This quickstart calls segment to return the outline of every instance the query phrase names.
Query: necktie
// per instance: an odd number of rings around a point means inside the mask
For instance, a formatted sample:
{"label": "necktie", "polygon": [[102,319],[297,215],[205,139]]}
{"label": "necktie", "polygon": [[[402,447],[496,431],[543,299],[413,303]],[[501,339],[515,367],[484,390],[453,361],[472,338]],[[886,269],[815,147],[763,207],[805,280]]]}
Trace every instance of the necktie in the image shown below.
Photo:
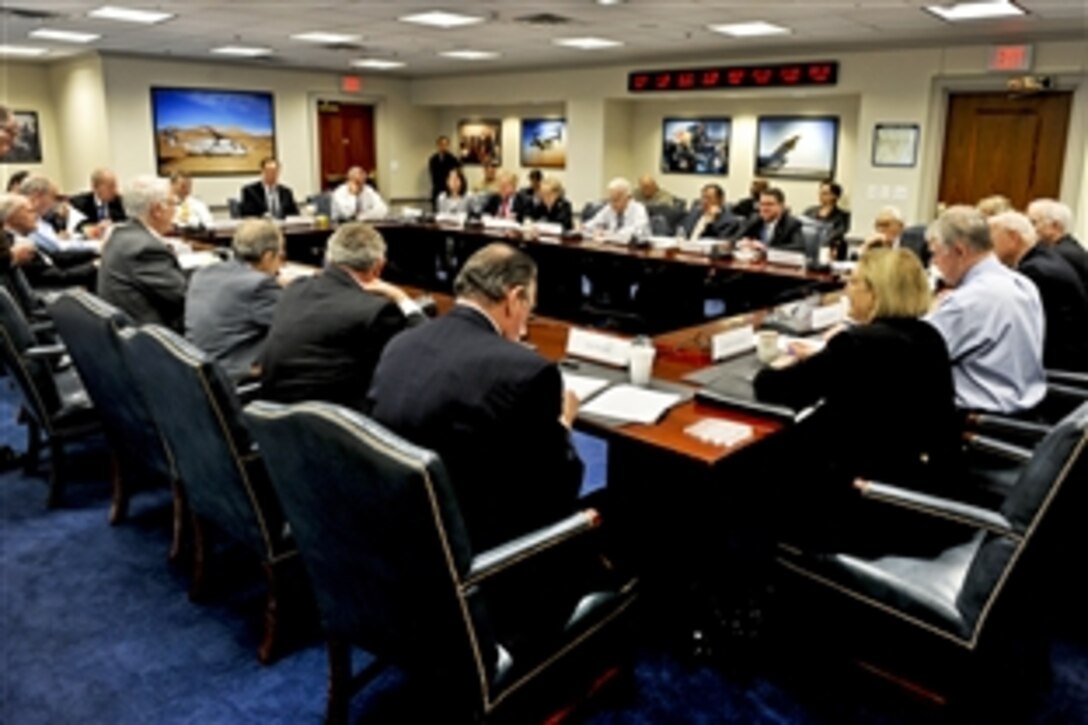
{"label": "necktie", "polygon": [[709,216],[703,215],[694,227],[689,240],[700,240],[705,229],[709,222]]}
{"label": "necktie", "polygon": [[504,218],[504,219],[509,217],[510,205],[509,197],[505,199],[504,198],[500,212],[500,218]]}
{"label": "necktie", "polygon": [[103,221],[107,218],[108,214],[106,205],[104,203],[100,203],[98,207],[98,221]]}
{"label": "necktie", "polygon": [[188,200],[186,199],[182,204],[180,208],[179,220],[182,226],[188,225],[189,217],[189,209]]}
{"label": "necktie", "polygon": [[771,241],[773,234],[773,224],[764,224],[763,229],[762,238],[763,244],[769,245]]}
{"label": "necktie", "polygon": [[621,212],[616,215],[616,220],[615,231],[621,231],[624,227],[624,212]]}
{"label": "necktie", "polygon": [[267,187],[266,191],[268,199],[268,210],[271,216],[278,219],[280,215],[278,195],[276,191],[275,187]]}
{"label": "necktie", "polygon": [[353,218],[358,218],[360,214],[361,210],[361,191],[359,194],[355,195],[354,199],[355,201]]}

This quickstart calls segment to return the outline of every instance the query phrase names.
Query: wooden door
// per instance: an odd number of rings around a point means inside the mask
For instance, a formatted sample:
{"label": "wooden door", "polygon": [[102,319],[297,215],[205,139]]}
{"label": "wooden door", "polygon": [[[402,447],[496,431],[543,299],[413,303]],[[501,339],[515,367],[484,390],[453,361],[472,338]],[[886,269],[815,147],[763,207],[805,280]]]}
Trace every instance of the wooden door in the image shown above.
{"label": "wooden door", "polygon": [[321,175],[322,189],[328,190],[342,183],[349,167],[359,165],[370,173],[375,170],[374,108],[369,105],[331,101],[318,101],[318,109]]}
{"label": "wooden door", "polygon": [[1031,200],[1041,197],[1059,198],[1071,106],[1072,94],[1068,92],[1054,92],[1030,96],[1011,96],[1006,93],[964,93],[950,95],[939,200],[946,204],[974,204],[983,197],[999,193],[1008,197],[1016,208],[1023,209]]}

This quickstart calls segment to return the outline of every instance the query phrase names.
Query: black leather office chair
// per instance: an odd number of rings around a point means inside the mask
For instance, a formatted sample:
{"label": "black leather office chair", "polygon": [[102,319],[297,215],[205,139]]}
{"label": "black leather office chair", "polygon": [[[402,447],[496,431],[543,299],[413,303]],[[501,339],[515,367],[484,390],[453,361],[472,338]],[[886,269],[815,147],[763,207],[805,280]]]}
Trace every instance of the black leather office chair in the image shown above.
{"label": "black leather office chair", "polygon": [[120,522],[126,516],[129,497],[139,484],[170,482],[175,494],[175,530],[171,556],[175,557],[180,550],[183,503],[173,462],[136,382],[129,370],[122,354],[118,332],[132,321],[121,311],[85,290],[71,290],[57,297],[49,307],[57,329],[101,417],[103,426],[114,460],[114,492],[110,515],[111,525]]}
{"label": "black leather office chair", "polygon": [[283,406],[259,401],[245,408],[247,420],[264,456],[315,592],[330,650],[329,721],[340,722],[346,718],[351,693],[366,675],[353,676],[350,645],[360,646],[376,656],[379,663],[393,662],[421,682],[432,683],[450,695],[448,720],[460,722],[462,710],[485,718],[506,701],[517,699],[525,684],[547,673],[623,613],[635,601],[636,583],[633,579],[617,590],[597,592],[582,599],[556,640],[518,651],[497,640],[482,590],[507,571],[520,572],[546,552],[574,541],[598,524],[595,512],[584,512],[486,552],[473,552],[442,464],[433,453],[414,447],[365,417],[331,404],[311,403]]}
{"label": "black leather office chair", "polygon": [[328,192],[318,193],[307,198],[306,203],[314,205],[316,214],[332,218],[332,194]]}
{"label": "black leather office chair", "polygon": [[58,366],[58,362],[67,352],[62,345],[39,346],[32,330],[15,301],[6,289],[0,287],[0,356],[13,384],[22,392],[24,413],[28,428],[26,463],[28,472],[33,472],[38,464],[43,435],[51,453],[51,468],[48,504],[51,508],[60,504],[63,493],[66,458],[65,445],[100,432],[99,419],[74,368]]}
{"label": "black leather office chair", "polygon": [[604,206],[607,203],[604,201],[592,201],[585,204],[581,212],[581,219],[583,223],[590,221]]}
{"label": "black leather office chair", "polygon": [[241,200],[234,198],[228,198],[227,201],[229,219],[242,219],[241,208]]}
{"label": "black leather office chair", "polygon": [[828,240],[828,235],[831,230],[828,224],[814,220],[808,217],[802,216],[797,218],[801,221],[802,227],[802,234],[805,243],[805,247],[804,251],[806,259],[812,262],[818,261],[821,247],[825,245]]}
{"label": "black leather office chair", "polygon": [[265,621],[265,635],[259,651],[260,661],[270,663],[279,647],[280,594],[289,589],[290,567],[297,565],[297,550],[285,530],[285,521],[279,502],[272,490],[263,460],[249,436],[233,384],[209,357],[175,333],[160,326],[146,326],[136,331],[130,328],[120,331],[124,358],[142,390],[148,406],[173,455],[193,518],[194,548],[191,597],[198,600],[204,593],[206,550],[204,524],[209,523],[256,554],[261,560],[268,582]]}
{"label": "black leather office chair", "polygon": [[[1083,485],[1088,479],[1088,404],[1084,404],[1051,430],[1019,469],[1015,482],[998,508],[988,508],[882,483],[870,483],[864,495],[875,501],[900,507],[918,519],[911,535],[864,551],[803,551],[790,545],[781,546],[781,565],[811,582],[847,596],[863,607],[889,615],[913,630],[926,633],[968,651],[975,650],[1018,565],[1034,548],[1049,550],[1070,521],[1082,518]],[[943,532],[939,541],[930,536],[936,528]],[[1035,556],[1036,564],[1048,565]]]}
{"label": "black leather office chair", "polygon": [[667,217],[661,214],[654,214],[650,215],[651,232],[653,236],[673,236],[675,232],[675,228]]}

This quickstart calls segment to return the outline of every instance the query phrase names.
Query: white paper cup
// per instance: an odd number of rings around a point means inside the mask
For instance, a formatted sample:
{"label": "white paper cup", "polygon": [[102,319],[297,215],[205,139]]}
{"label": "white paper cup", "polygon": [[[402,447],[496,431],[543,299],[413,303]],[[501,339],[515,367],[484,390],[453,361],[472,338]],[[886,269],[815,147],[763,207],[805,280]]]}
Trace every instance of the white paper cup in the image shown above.
{"label": "white paper cup", "polygon": [[765,330],[757,333],[757,355],[759,360],[764,364],[769,364],[779,357],[780,353],[779,348],[779,332],[771,330]]}
{"label": "white paper cup", "polygon": [[651,379],[656,350],[652,345],[633,345],[631,349],[629,367],[631,383],[640,386],[648,386]]}

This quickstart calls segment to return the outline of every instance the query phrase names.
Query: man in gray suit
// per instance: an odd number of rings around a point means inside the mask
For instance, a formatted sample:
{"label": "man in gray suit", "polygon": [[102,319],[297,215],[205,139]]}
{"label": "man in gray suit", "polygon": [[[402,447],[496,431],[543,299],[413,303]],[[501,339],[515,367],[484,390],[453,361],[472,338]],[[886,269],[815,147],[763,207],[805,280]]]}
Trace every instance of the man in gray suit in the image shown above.
{"label": "man in gray suit", "polygon": [[283,236],[275,224],[265,220],[247,220],[239,226],[233,239],[234,260],[203,267],[195,273],[190,282],[185,309],[185,334],[190,341],[220,363],[234,380],[240,380],[253,374],[255,364],[263,348],[282,289],[275,279],[283,260]]}
{"label": "man in gray suit", "polygon": [[175,204],[168,180],[141,175],[132,181],[124,196],[126,212],[130,220],[114,227],[104,245],[97,287],[98,295],[126,313],[138,324],[159,324],[180,332],[182,328],[186,281],[175,255],[162,237],[173,228]]}

